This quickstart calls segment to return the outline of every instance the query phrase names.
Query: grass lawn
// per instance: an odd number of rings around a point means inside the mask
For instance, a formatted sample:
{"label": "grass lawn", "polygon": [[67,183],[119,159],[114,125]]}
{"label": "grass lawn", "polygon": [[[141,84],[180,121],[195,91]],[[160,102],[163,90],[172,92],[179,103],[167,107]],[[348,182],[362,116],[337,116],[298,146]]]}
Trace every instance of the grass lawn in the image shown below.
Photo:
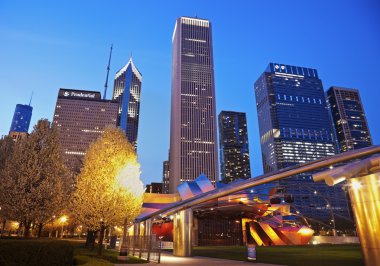
{"label": "grass lawn", "polygon": [[130,257],[129,261],[124,262],[118,261],[117,257],[119,253],[117,251],[109,249],[107,250],[103,249],[103,254],[102,258],[97,257],[97,244],[92,252],[84,247],[84,243],[76,241],[70,241],[70,242],[74,248],[74,258],[76,262],[75,266],[76,265],[91,266],[112,266],[117,263],[124,264],[124,263],[129,264],[138,264],[147,263],[147,261],[133,257]]}
{"label": "grass lawn", "polygon": [[[292,266],[356,266],[360,266],[364,265],[361,252],[360,245],[319,245],[313,246],[283,246],[257,247],[257,262],[269,263]],[[242,246],[204,246],[200,247],[194,247],[194,256],[200,256],[211,257],[245,261],[247,256],[246,251],[246,247]]]}

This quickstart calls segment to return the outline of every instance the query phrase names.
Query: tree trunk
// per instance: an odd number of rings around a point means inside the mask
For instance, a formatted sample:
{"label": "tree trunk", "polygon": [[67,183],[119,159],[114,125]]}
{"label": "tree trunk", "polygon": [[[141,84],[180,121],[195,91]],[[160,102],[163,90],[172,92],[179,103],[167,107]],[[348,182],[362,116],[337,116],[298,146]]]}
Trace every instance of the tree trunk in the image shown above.
{"label": "tree trunk", "polygon": [[96,237],[98,231],[93,231],[93,232],[91,240],[91,251],[93,251],[95,247],[95,243]]}
{"label": "tree trunk", "polygon": [[27,238],[30,236],[30,232],[31,222],[29,221],[25,221],[24,228],[24,237]]}
{"label": "tree trunk", "polygon": [[90,244],[90,236],[91,232],[92,231],[88,230],[87,231],[86,237],[85,248],[88,248]]}
{"label": "tree trunk", "polygon": [[5,229],[6,223],[6,219],[4,219],[2,223],[2,229],[0,234],[0,238],[2,236]]}
{"label": "tree trunk", "polygon": [[38,238],[41,238],[42,231],[43,225],[42,223],[39,223],[38,228]]}
{"label": "tree trunk", "polygon": [[100,228],[99,236],[98,245],[98,256],[102,256],[103,244],[104,234],[105,230],[105,226],[102,224]]}

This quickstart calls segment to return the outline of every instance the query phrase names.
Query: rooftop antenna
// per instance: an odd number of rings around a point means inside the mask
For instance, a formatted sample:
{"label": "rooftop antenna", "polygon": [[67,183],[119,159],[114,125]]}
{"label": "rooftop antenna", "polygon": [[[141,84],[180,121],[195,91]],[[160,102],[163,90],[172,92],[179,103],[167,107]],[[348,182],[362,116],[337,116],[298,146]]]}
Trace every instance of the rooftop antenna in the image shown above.
{"label": "rooftop antenna", "polygon": [[33,90],[30,98],[29,105],[30,107],[31,103],[33,95]]}
{"label": "rooftop antenna", "polygon": [[110,51],[108,64],[107,69],[106,81],[105,82],[104,89],[103,100],[106,99],[107,88],[108,86],[108,81],[110,68],[111,56],[112,56],[113,44],[111,44],[111,46]]}

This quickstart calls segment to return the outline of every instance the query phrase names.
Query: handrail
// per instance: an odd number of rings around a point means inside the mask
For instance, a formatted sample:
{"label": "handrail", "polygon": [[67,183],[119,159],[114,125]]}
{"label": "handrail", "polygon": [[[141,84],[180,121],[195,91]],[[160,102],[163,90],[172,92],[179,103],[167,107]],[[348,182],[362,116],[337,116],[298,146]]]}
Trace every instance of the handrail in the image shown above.
{"label": "handrail", "polygon": [[275,172],[262,175],[235,183],[225,187],[215,189],[182,201],[135,220],[137,222],[141,222],[156,216],[166,216],[178,211],[189,208],[201,203],[237,192],[246,189],[256,186],[268,183],[306,172],[312,171],[339,163],[380,153],[380,145],[373,146],[339,154],[298,165],[288,167]]}

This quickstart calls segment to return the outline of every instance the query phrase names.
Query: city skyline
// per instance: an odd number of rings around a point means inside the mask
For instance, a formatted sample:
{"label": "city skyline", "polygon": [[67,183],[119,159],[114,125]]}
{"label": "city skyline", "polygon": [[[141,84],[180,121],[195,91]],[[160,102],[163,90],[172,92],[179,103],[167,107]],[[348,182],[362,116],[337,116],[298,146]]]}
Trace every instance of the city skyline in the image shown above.
{"label": "city skyline", "polygon": [[[168,9],[159,26],[164,31],[158,31],[156,26],[141,32],[140,26],[144,24],[134,16],[129,21],[128,30],[134,35],[138,34],[140,40],[119,39],[115,41],[116,32],[121,29],[117,20],[113,20],[99,30],[99,35],[90,31],[82,36],[80,31],[92,26],[81,20],[78,11],[73,12],[73,22],[69,23],[68,27],[78,23],[79,27],[71,33],[50,15],[38,13],[53,10],[52,14],[67,11],[68,7],[64,5],[61,12],[47,3],[36,13],[29,13],[27,4],[16,7],[14,3],[1,2],[0,14],[5,21],[1,27],[3,59],[0,66],[4,77],[0,82],[1,91],[5,93],[0,101],[2,109],[0,135],[7,135],[15,105],[19,103],[27,103],[31,90],[35,91],[32,125],[41,118],[52,120],[57,90],[61,87],[101,90],[105,78],[109,44],[115,43],[115,52],[111,66],[111,77],[129,56],[131,49],[144,75],[142,98],[141,126],[139,136],[140,151],[139,158],[142,165],[142,177],[145,183],[161,181],[162,161],[167,159],[167,150],[169,145],[171,38],[173,24],[176,18],[183,15],[196,14],[213,22],[215,54],[217,113],[223,109],[247,112],[247,116],[252,158],[252,177],[262,173],[258,133],[258,125],[254,105],[253,83],[270,61],[279,61],[287,64],[304,65],[318,69],[325,88],[335,85],[358,88],[361,94],[374,144],[379,143],[380,129],[376,119],[376,103],[379,93],[376,89],[376,63],[380,57],[376,48],[380,42],[375,26],[378,19],[374,15],[379,6],[349,2],[344,5],[322,3],[320,7],[313,3],[302,4],[293,11],[294,19],[284,15],[279,11],[286,5],[280,2],[269,12],[266,4],[254,4],[244,1],[247,11],[233,6],[230,11],[222,2],[220,11],[212,11],[210,2],[199,8],[196,4],[192,7],[178,5]],[[145,11],[152,17],[142,16],[150,21],[157,20],[158,16],[154,14],[155,4],[151,4]],[[25,20],[39,16],[45,19],[29,22],[39,30],[30,29]],[[21,80],[17,70],[21,67],[28,67],[29,73]],[[103,9],[99,5],[89,6],[91,16]],[[297,30],[292,31],[280,26],[289,21]],[[263,42],[250,42],[250,35],[267,40]],[[266,15],[276,17],[276,23],[262,20]],[[290,10],[296,6],[295,2],[287,3],[286,9]],[[350,33],[361,41],[352,42]],[[233,44],[234,57],[228,54]],[[57,67],[49,68],[52,62],[58,62]],[[298,33],[309,27],[312,32]],[[156,135],[154,139],[150,137],[153,128]],[[150,34],[149,39],[145,39],[139,36]],[[230,14],[235,20],[227,19],[226,14]],[[242,28],[248,36],[241,37]],[[232,43],[230,39],[237,39],[240,43]],[[17,96],[7,90],[20,92]],[[237,15],[241,11],[247,18]],[[59,34],[54,34],[53,30],[59,29]],[[115,29],[110,30],[110,25],[115,25]],[[100,38],[100,33],[109,32]],[[229,94],[230,90],[234,90],[235,94]],[[107,98],[111,99],[109,89]],[[262,15],[258,14],[258,10],[262,10]],[[333,36],[333,32],[337,32],[337,37]],[[156,47],[150,45],[153,40]],[[79,4],[79,9],[86,7]],[[232,75],[225,75],[229,70]],[[247,10],[253,13],[248,16]],[[319,45],[311,45],[314,41]],[[24,14],[26,19],[20,19]],[[369,15],[363,17],[364,12]]]}

